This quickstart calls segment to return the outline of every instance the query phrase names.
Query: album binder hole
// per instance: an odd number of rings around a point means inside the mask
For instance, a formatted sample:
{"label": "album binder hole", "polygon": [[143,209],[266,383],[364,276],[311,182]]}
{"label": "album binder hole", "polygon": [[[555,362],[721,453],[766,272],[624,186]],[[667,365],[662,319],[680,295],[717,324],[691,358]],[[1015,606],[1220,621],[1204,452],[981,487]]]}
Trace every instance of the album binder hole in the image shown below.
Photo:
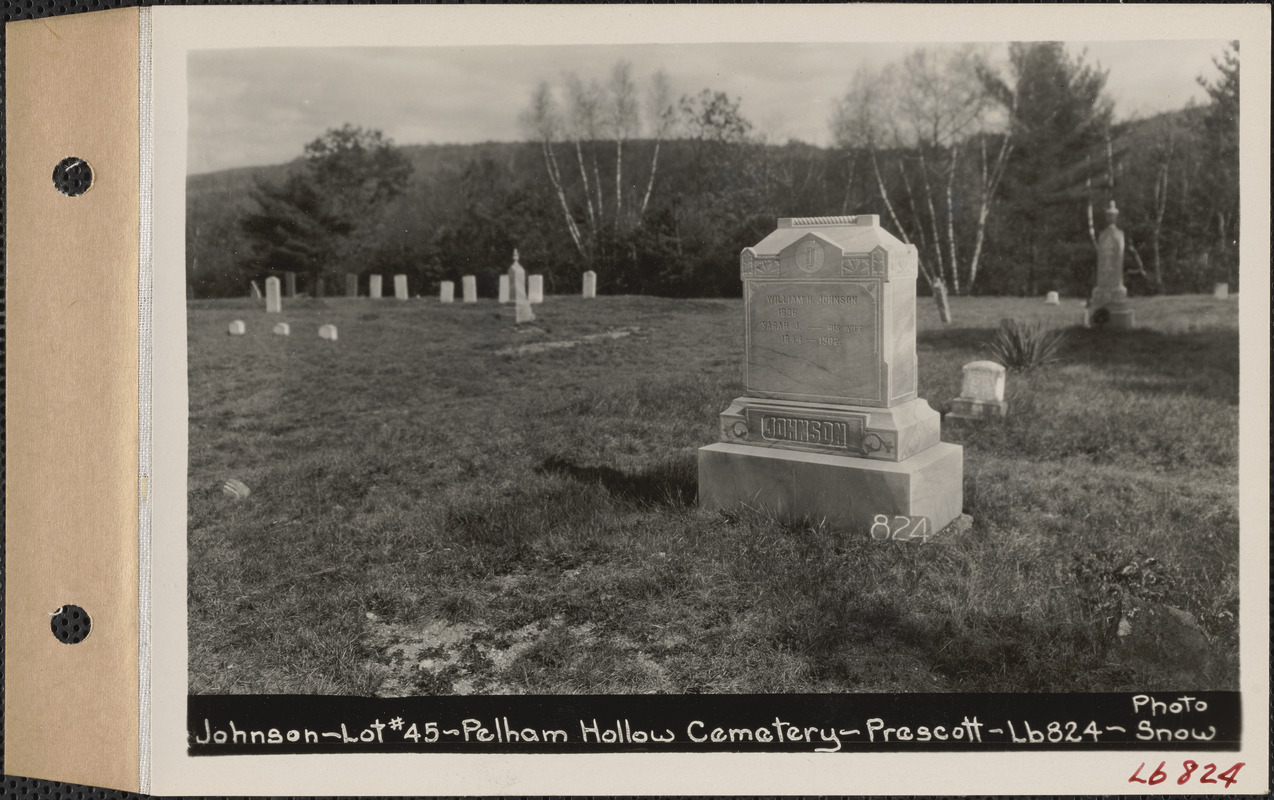
{"label": "album binder hole", "polygon": [[86,161],[77,157],[68,157],[59,162],[53,170],[52,179],[54,186],[61,194],[72,197],[79,196],[88,190],[92,184],[93,178],[92,169]]}
{"label": "album binder hole", "polygon": [[53,612],[51,623],[51,629],[54,636],[64,644],[77,644],[87,637],[91,628],[91,619],[85,610],[75,605],[64,605]]}

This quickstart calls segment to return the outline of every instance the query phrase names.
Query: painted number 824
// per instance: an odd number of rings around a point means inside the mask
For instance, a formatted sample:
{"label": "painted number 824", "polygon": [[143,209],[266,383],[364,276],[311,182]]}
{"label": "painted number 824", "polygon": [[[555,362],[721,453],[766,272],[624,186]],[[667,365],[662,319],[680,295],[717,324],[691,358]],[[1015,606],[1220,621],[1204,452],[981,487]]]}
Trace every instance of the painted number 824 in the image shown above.
{"label": "painted number 824", "polygon": [[877,513],[874,517],[874,523],[871,527],[870,532],[871,538],[875,540],[905,540],[919,539],[923,542],[928,540],[931,534],[928,518],[923,516],[913,517],[902,515],[891,516]]}

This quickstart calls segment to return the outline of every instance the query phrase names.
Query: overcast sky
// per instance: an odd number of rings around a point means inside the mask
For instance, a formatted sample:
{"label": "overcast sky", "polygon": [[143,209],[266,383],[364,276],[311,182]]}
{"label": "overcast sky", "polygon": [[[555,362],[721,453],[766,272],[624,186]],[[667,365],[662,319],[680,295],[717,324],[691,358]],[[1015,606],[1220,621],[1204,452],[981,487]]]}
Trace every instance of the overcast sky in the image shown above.
{"label": "overcast sky", "polygon": [[[521,138],[517,117],[542,79],[558,84],[565,71],[602,82],[619,59],[628,60],[643,90],[650,75],[663,68],[678,96],[711,88],[742,98],[741,111],[758,132],[777,142],[797,139],[820,145],[830,145],[829,119],[859,66],[881,67],[898,60],[919,43],[817,44],[748,44],[585,46],[500,46],[412,48],[285,48],[193,51],[188,62],[189,117],[188,172],[193,174],[235,167],[283,163],[300,155],[305,143],[346,122],[381,130],[399,144],[511,141]],[[1107,88],[1118,118],[1144,116],[1207,100],[1195,77],[1216,75],[1212,59],[1224,51],[1224,41],[1160,41],[1146,42],[1071,42],[1066,47],[1073,54],[1087,48],[1087,60],[1109,70]],[[1004,59],[1005,45],[989,45],[992,59]]]}

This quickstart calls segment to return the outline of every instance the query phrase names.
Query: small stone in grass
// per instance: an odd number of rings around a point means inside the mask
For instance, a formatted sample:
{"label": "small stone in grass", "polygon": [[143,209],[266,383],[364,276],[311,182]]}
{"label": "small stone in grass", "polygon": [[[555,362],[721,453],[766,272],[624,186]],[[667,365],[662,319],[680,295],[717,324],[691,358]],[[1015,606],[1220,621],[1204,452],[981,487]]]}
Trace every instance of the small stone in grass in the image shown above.
{"label": "small stone in grass", "polygon": [[224,494],[237,500],[241,500],[247,498],[250,494],[250,489],[243,483],[237,479],[230,478],[223,482],[222,486],[222,490]]}

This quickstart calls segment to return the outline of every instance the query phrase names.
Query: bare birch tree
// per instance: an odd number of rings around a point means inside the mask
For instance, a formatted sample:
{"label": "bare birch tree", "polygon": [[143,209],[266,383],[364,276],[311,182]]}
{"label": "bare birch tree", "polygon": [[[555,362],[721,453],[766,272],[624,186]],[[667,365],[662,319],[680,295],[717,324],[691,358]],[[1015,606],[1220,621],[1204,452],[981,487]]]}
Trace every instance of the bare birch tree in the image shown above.
{"label": "bare birch tree", "polygon": [[[838,105],[832,120],[833,134],[837,145],[851,151],[866,151],[879,194],[887,212],[904,243],[911,244],[912,238],[899,216],[882,172],[880,150],[890,130],[890,120],[894,118],[895,74],[892,69],[880,71],[865,67],[859,69],[852,78],[848,92]],[[947,323],[951,321],[946,288],[940,276],[929,268],[924,256],[918,259],[920,273],[933,292],[942,322]]]}
{"label": "bare birch tree", "polygon": [[637,134],[640,121],[638,107],[637,88],[631,77],[631,65],[625,61],[620,61],[613,67],[609,84],[610,100],[608,111],[608,126],[616,147],[614,225],[619,228],[624,217],[623,204],[623,148],[625,140]]}
{"label": "bare birch tree", "polygon": [[[645,188],[637,203],[638,185],[631,179],[625,180],[625,144],[640,135],[642,128],[640,93],[629,63],[622,60],[614,65],[605,86],[595,80],[586,81],[576,74],[565,74],[557,91],[547,82],[542,82],[532,95],[530,106],[520,116],[525,133],[541,144],[546,170],[557,198],[571,239],[585,264],[593,266],[599,257],[598,248],[605,230],[621,237],[641,225],[655,185],[660,145],[668,134],[675,119],[671,87],[664,73],[656,73],[651,81],[647,112],[655,141]],[[556,154],[560,145],[574,150],[575,175],[564,175]],[[614,144],[614,175],[604,177],[599,160],[599,151]]]}
{"label": "bare birch tree", "polygon": [[[955,184],[962,148],[971,135],[986,133],[990,100],[980,76],[986,59],[975,45],[966,45],[959,48],[918,48],[905,56],[902,63],[900,98],[901,124],[909,129],[901,142],[915,149],[932,238],[936,272],[958,294],[962,293],[962,273],[959,254],[957,221]],[[995,166],[987,166],[984,153],[978,215],[974,222],[975,251],[979,257],[991,200],[1008,155],[1006,138]],[[976,277],[977,268],[973,258],[963,270],[966,289]],[[941,220],[937,207],[943,205],[945,220]]]}
{"label": "bare birch tree", "polygon": [[652,125],[654,136],[654,146],[648,180],[638,216],[639,221],[646,212],[654,185],[661,143],[669,135],[676,121],[676,109],[673,98],[673,90],[665,73],[657,71],[652,78],[647,101],[647,113]]}
{"label": "bare birch tree", "polygon": [[521,115],[521,121],[528,134],[540,142],[545,160],[547,171],[562,209],[568,232],[579,253],[587,259],[589,254],[567,197],[561,173],[552,145],[562,137],[560,114],[548,82],[541,82],[533,93],[530,107]]}

